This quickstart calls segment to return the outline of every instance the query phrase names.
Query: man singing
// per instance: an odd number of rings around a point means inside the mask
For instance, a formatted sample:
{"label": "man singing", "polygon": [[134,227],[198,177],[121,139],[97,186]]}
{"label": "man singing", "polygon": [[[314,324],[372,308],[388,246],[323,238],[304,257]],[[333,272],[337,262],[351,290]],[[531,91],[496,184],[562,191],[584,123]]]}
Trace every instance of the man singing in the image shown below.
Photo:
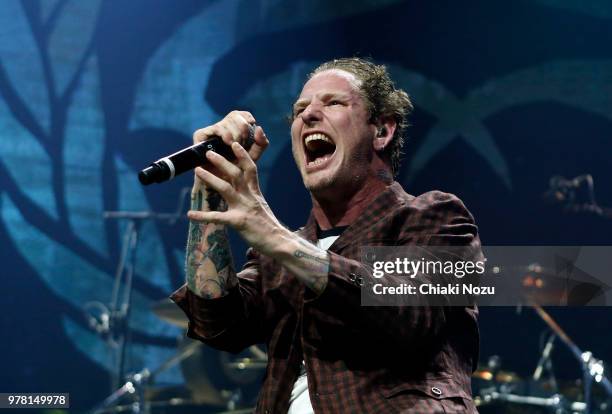
{"label": "man singing", "polygon": [[[171,296],[189,317],[188,335],[222,351],[238,352],[253,344],[266,343],[269,362],[257,405],[256,413],[476,413],[470,390],[470,376],[478,356],[477,310],[473,307],[409,306],[361,307],[361,288],[373,284],[371,269],[360,261],[360,247],[392,245],[468,246],[479,249],[478,231],[472,216],[457,197],[434,190],[417,197],[407,194],[392,177],[397,173],[411,101],[404,91],[396,89],[384,67],[356,57],[325,62],[311,73],[293,107],[291,131],[293,156],[312,201],[312,211],[303,229],[293,233],[277,220],[260,191],[255,163],[269,143],[261,127],[255,128],[255,143],[247,152],[242,145],[256,121],[249,112],[234,111],[218,123],[194,132],[194,143],[218,134],[231,147],[237,159],[232,163],[216,153],[207,152],[207,168],[197,168],[193,190],[187,253],[187,283]],[[237,274],[233,267],[226,231],[228,226],[237,230],[250,246],[245,267]]]}

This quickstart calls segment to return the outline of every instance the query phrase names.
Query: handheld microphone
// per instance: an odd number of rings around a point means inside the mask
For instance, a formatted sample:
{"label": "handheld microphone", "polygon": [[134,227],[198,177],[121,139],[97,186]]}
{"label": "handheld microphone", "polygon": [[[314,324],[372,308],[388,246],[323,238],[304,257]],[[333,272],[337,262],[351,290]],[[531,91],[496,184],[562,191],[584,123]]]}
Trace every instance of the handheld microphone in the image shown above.
{"label": "handheld microphone", "polygon": [[[212,136],[207,140],[183,149],[175,153],[162,158],[154,162],[139,172],[138,177],[141,184],[146,185],[168,181],[185,172],[193,169],[206,163],[206,153],[211,150],[223,156],[229,160],[233,160],[235,157],[230,146],[224,143],[221,137],[217,136]],[[254,142],[255,125],[249,125],[249,136],[243,146],[247,150],[251,147]]]}

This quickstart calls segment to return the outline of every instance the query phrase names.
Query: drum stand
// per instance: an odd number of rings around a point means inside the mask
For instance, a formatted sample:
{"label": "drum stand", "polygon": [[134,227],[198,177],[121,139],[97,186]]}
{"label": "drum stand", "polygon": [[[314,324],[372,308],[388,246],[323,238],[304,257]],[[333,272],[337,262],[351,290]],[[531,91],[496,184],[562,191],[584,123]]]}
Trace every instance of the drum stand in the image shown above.
{"label": "drum stand", "polygon": [[612,398],[612,384],[605,374],[603,361],[596,359],[590,351],[582,351],[545,310],[540,305],[532,305],[532,307],[541,319],[549,326],[552,331],[566,346],[579,362],[583,373],[584,399],[584,409],[581,411],[586,414],[591,414],[591,389],[594,381],[602,385],[608,396]]}
{"label": "drum stand", "polygon": [[181,192],[176,211],[172,213],[157,213],[150,211],[106,211],[103,216],[105,219],[122,220],[127,220],[128,223],[123,235],[123,246],[116,272],[110,304],[108,308],[103,305],[108,320],[102,324],[94,323],[96,332],[105,337],[112,348],[118,349],[116,357],[116,368],[112,376],[112,389],[117,389],[92,412],[97,412],[114,404],[124,395],[137,393],[141,404],[137,404],[134,412],[141,413],[144,405],[144,394],[143,383],[148,381],[156,374],[168,368],[194,352],[195,348],[189,348],[166,361],[152,374],[145,368],[137,373],[127,376],[127,380],[123,385],[119,386],[125,375],[126,356],[130,340],[130,333],[129,321],[131,305],[133,279],[140,226],[143,221],[148,220],[166,221],[172,224],[184,217],[183,210],[185,197],[189,192],[190,188],[184,188]]}
{"label": "drum stand", "polygon": [[612,398],[612,386],[610,380],[604,375],[604,362],[595,358],[590,351],[583,352],[544,309],[540,305],[530,304],[537,314],[551,330],[551,334],[546,342],[536,369],[533,375],[533,380],[538,381],[545,367],[552,376],[552,364],[550,359],[553,343],[557,338],[569,349],[579,362],[583,375],[583,390],[584,402],[570,401],[556,390],[556,381],[552,382],[556,393],[551,396],[546,397],[538,396],[513,394],[511,388],[497,385],[481,390],[478,405],[487,405],[498,402],[535,407],[542,407],[553,414],[592,414],[594,409],[591,399],[591,390],[594,382],[602,385],[608,396]]}
{"label": "drum stand", "polygon": [[91,414],[98,414],[112,412],[112,409],[124,396],[137,394],[137,401],[132,404],[132,413],[149,413],[149,408],[144,393],[146,386],[154,381],[155,377],[185,359],[191,356],[202,344],[199,342],[193,342],[187,346],[180,352],[164,361],[158,368],[151,372],[146,368],[137,373],[128,376],[127,381],[91,411]]}

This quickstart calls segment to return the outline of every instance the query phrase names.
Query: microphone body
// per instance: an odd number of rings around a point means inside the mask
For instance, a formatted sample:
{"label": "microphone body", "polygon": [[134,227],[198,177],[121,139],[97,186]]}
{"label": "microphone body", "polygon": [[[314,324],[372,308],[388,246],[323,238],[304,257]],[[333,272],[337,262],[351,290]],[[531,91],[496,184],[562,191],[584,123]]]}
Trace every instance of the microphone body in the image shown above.
{"label": "microphone body", "polygon": [[[233,160],[235,157],[230,146],[226,145],[219,136],[212,136],[207,140],[183,149],[175,153],[162,158],[154,162],[139,172],[138,177],[141,184],[146,185],[168,181],[181,174],[197,167],[203,165],[207,162],[206,153],[211,150],[223,156],[229,160]],[[251,125],[249,129],[249,136],[243,146],[248,150],[254,142],[254,137],[255,125]]]}

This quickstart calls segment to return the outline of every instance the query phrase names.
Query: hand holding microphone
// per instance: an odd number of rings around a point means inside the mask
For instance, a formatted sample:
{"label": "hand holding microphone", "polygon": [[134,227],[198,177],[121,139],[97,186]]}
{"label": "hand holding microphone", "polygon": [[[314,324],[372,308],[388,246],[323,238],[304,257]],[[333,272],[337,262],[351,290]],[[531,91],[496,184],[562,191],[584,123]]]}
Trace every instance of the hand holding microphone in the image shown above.
{"label": "hand holding microphone", "polygon": [[247,111],[232,111],[221,121],[211,126],[194,131],[193,136],[194,145],[160,159],[141,171],[138,176],[141,184],[146,185],[167,181],[172,179],[176,176],[199,166],[208,166],[206,153],[211,150],[231,160],[234,156],[231,145],[234,141],[242,144],[248,152],[249,156],[255,161],[259,158],[269,143],[262,128],[255,125],[255,118]]}

